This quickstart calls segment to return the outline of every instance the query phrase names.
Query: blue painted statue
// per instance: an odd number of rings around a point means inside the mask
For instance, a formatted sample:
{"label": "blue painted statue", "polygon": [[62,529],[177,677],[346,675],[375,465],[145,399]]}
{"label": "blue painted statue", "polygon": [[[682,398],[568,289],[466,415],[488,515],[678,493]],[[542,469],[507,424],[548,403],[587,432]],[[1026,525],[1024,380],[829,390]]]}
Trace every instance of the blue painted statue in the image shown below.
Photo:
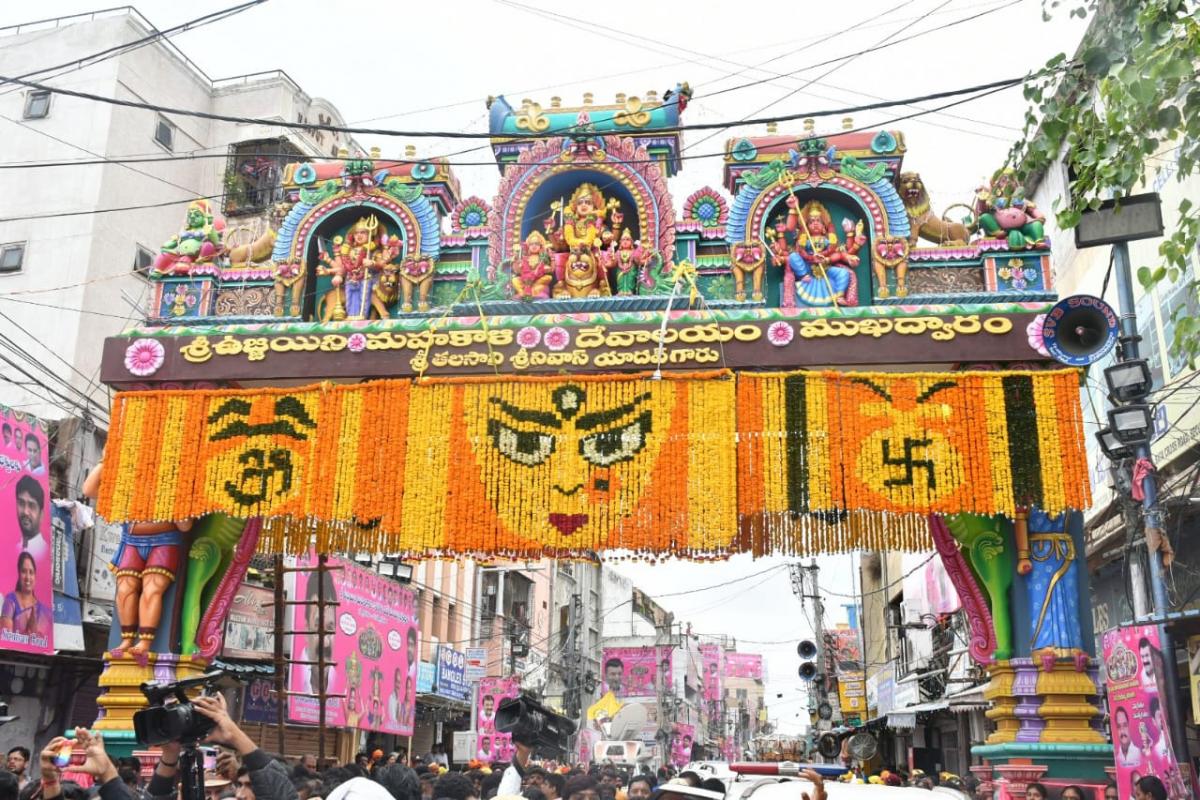
{"label": "blue painted statue", "polygon": [[1050,517],[1039,509],[1031,509],[1029,516],[1029,544],[1032,569],[1025,582],[1032,616],[1031,651],[1035,651],[1051,648],[1058,651],[1082,650],[1083,642],[1080,621],[1079,595],[1080,563],[1074,540],[1066,528],[1066,514]]}

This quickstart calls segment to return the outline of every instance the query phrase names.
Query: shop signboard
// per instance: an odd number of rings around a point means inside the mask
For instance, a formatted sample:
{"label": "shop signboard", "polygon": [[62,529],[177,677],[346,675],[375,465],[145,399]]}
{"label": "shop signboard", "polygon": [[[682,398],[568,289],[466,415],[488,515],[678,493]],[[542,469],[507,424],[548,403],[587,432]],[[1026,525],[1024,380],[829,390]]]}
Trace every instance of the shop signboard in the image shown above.
{"label": "shop signboard", "polygon": [[278,701],[275,695],[274,679],[257,677],[249,680],[243,690],[242,717],[245,722],[264,724],[274,724],[278,722]]}
{"label": "shop signboard", "polygon": [[465,662],[465,678],[468,683],[473,683],[477,682],[487,675],[487,648],[479,648],[467,648],[464,650]]}
{"label": "shop signboard", "polygon": [[417,683],[416,688],[417,694],[428,694],[433,693],[436,680],[437,668],[435,664],[430,662],[421,661],[418,666]]}
{"label": "shop signboard", "polygon": [[259,660],[274,657],[274,593],[269,589],[242,583],[235,594],[226,621],[223,653],[226,657]]}
{"label": "shop signboard", "polygon": [[442,644],[437,646],[437,665],[436,694],[453,700],[464,700],[470,695],[470,688],[465,679],[465,658],[463,653],[446,645]]}

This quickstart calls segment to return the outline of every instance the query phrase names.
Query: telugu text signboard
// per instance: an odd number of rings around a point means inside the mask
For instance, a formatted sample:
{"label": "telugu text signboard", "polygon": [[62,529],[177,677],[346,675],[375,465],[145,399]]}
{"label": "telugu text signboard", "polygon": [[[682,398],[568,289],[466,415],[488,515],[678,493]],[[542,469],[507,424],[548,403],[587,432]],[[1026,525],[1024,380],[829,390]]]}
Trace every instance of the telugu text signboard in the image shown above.
{"label": "telugu text signboard", "polygon": [[710,313],[678,312],[664,330],[660,313],[632,312],[622,316],[629,322],[597,325],[576,325],[546,316],[519,327],[465,325],[429,331],[426,321],[387,320],[355,333],[327,330],[309,323],[284,332],[210,334],[203,330],[165,332],[154,337],[164,348],[164,361],[151,377],[129,373],[125,355],[133,340],[122,335],[105,340],[101,379],[109,385],[212,379],[387,378],[419,375],[596,373],[652,369],[792,368],[830,364],[855,365],[898,363],[951,363],[963,361],[1044,361],[1048,358],[1030,346],[1027,328],[1041,309],[1025,309],[1018,313],[953,314],[878,307],[850,307],[829,318],[809,309],[767,309]]}
{"label": "telugu text signboard", "polygon": [[464,700],[470,695],[470,688],[465,678],[465,658],[463,653],[443,644],[439,644],[437,648],[437,667],[436,694],[455,700]]}

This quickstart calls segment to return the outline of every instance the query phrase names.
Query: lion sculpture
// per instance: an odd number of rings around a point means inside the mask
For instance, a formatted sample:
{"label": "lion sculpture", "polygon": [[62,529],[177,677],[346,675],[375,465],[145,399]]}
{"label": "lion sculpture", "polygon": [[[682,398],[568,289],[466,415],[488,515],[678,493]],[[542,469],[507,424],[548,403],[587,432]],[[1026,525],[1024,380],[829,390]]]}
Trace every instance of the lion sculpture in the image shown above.
{"label": "lion sculpture", "polygon": [[964,224],[943,219],[933,213],[925,186],[919,174],[914,172],[904,172],[899,177],[899,190],[909,218],[911,230],[909,238],[909,247],[915,247],[920,238],[940,246],[962,246],[966,244],[971,234],[971,228]]}

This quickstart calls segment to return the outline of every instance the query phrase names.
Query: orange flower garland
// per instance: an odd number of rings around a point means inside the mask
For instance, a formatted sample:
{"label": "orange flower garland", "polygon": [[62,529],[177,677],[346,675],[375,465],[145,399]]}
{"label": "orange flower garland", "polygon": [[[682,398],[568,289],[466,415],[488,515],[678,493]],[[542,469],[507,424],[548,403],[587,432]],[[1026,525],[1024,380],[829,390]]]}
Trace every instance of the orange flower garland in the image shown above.
{"label": "orange flower garland", "polygon": [[655,380],[648,375],[443,379],[247,390],[157,391],[118,394],[114,405],[99,509],[113,521],[177,519],[213,512],[266,517],[262,547],[271,552],[306,550],[314,536],[324,551],[363,549],[420,554],[457,553],[524,555],[624,548],[697,557],[741,551],[807,553],[863,548],[918,549],[928,547],[927,513],[1014,514],[1017,506],[1037,505],[1052,514],[1090,504],[1076,371],[1039,372],[883,373],[692,373]]}

